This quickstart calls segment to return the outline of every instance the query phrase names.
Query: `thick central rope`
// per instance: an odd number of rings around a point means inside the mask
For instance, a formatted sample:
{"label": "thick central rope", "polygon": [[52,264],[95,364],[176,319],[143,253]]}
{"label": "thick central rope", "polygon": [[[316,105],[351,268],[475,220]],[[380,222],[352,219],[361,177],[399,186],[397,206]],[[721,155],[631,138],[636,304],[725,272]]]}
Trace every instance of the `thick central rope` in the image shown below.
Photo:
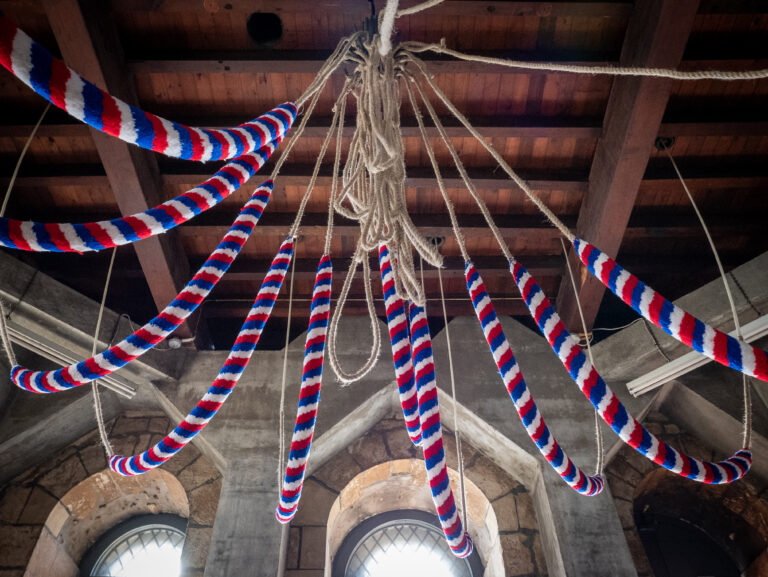
{"label": "thick central rope", "polygon": [[404,147],[400,127],[400,84],[398,78],[400,65],[391,54],[382,54],[376,41],[370,40],[360,44],[355,53],[360,62],[352,85],[358,101],[356,124],[342,176],[341,192],[334,198],[334,208],[338,213],[359,223],[361,232],[360,245],[365,253],[375,250],[383,243],[398,257],[394,272],[396,289],[401,298],[423,305],[425,298],[414,269],[413,250],[434,266],[442,266],[442,258],[418,231],[409,216],[406,203]]}

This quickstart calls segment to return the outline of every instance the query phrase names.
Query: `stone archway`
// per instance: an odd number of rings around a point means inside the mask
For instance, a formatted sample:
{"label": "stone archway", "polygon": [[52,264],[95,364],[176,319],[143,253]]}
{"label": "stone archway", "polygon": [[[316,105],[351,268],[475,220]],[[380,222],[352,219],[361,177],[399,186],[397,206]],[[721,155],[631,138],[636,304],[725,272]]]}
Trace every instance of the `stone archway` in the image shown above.
{"label": "stone archway", "polygon": [[[606,476],[637,572],[639,577],[653,577],[654,573],[642,542],[637,526],[638,515],[655,511],[696,527],[722,546],[737,563],[746,577],[768,574],[768,501],[762,497],[765,491],[756,485],[765,481],[749,476],[738,482],[727,485],[708,485],[684,479],[654,464],[629,447],[623,447],[606,468]],[[644,424],[649,430],[673,446],[681,448],[693,456],[707,460],[716,460],[717,456],[700,440],[682,430],[659,412],[651,412]]]}
{"label": "stone archway", "polygon": [[[354,479],[366,471],[373,470],[372,476],[380,474],[386,469],[388,476],[392,466],[398,472],[403,465],[398,461],[415,461],[413,476],[424,479],[421,497],[409,497],[411,503],[422,503],[411,508],[435,513],[427,483],[422,451],[412,445],[405,431],[400,410],[396,410],[371,428],[366,434],[333,456],[306,479],[298,511],[290,527],[286,565],[288,572],[316,571],[318,575],[328,566],[327,546],[331,511],[345,487]],[[497,534],[501,557],[501,565],[494,554],[489,553],[487,559],[481,556],[489,575],[526,576],[544,576],[547,571],[532,498],[526,488],[467,442],[462,444],[467,478],[473,483],[483,496],[478,502],[478,510],[487,500],[492,511],[487,526],[490,534]],[[446,459],[449,470],[458,468],[453,434],[444,428]],[[492,542],[486,547],[484,537],[472,533],[480,551],[491,551],[496,545]],[[454,488],[458,487],[458,482],[452,478]],[[494,529],[491,519],[495,519],[497,525]]]}
{"label": "stone archway", "polygon": [[[393,510],[414,509],[434,514],[434,507],[423,461],[416,459],[400,459],[382,463],[358,474],[342,490],[331,508],[327,525],[326,560],[325,574],[329,577],[333,559],[346,535],[362,521],[378,514]],[[504,577],[502,552],[496,515],[490,502],[473,481],[465,479],[467,504],[468,528],[486,570],[484,575],[488,577]],[[459,488],[458,473],[450,468],[448,472],[453,488]]]}
{"label": "stone archway", "polygon": [[82,481],[65,494],[56,504],[49,515],[29,561],[25,576],[72,577],[79,575],[79,562],[83,555],[99,536],[120,523],[136,515],[166,513],[174,514],[185,518],[189,518],[189,503],[183,486],[172,474],[159,469],[134,478],[120,477],[106,470],[94,474]]}
{"label": "stone archway", "polygon": [[[78,533],[76,537],[87,541],[87,545],[74,547],[71,554],[58,543],[66,524],[80,518],[71,512],[81,507],[88,509],[87,501],[78,489],[90,480],[101,484],[102,504],[110,500],[106,495],[119,494],[118,503],[125,503],[133,513],[124,518],[141,513],[167,512],[176,513],[190,519],[182,557],[184,577],[203,577],[222,481],[221,475],[212,462],[193,445],[189,445],[174,458],[154,473],[132,478],[122,478],[106,470],[106,459],[97,431],[93,430],[53,456],[19,475],[0,489],[0,558],[4,559],[3,575],[10,577],[55,577],[59,575],[78,575],[76,563],[80,561],[79,557],[100,535],[99,530]],[[126,454],[142,451],[161,439],[171,427],[169,418],[160,412],[142,411],[119,416],[108,423],[109,436],[116,452]],[[81,529],[101,522],[96,517],[102,509],[97,509],[92,519],[77,522]],[[165,488],[155,483],[145,484],[144,479],[162,479]],[[177,503],[162,507],[158,504],[164,494],[164,503]]]}

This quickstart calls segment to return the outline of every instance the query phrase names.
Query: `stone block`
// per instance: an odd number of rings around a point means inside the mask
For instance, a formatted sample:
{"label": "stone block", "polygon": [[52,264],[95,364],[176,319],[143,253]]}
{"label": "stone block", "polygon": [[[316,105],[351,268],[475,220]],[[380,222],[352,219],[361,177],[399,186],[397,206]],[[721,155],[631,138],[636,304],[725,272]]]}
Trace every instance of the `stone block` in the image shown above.
{"label": "stone block", "polygon": [[548,575],[548,569],[546,564],[546,560],[540,536],[541,535],[537,534],[533,536],[533,545],[534,559],[537,571],[537,575],[544,577]]}
{"label": "stone block", "polygon": [[38,539],[28,563],[26,574],[32,577],[53,575],[51,574],[59,575],[58,571],[53,570],[58,550],[58,544],[48,531],[43,530]]}
{"label": "stone block", "polygon": [[80,457],[88,475],[91,475],[97,473],[106,469],[108,465],[107,459],[104,450],[101,445],[96,444],[85,448],[80,451]]}
{"label": "stone block", "polygon": [[301,533],[302,529],[297,527],[292,527],[290,528],[286,559],[286,569],[297,569],[299,560],[299,551],[301,543]]}
{"label": "stone block", "polygon": [[299,567],[302,569],[323,569],[325,559],[326,531],[326,527],[303,527],[302,532],[300,556],[299,557]]}
{"label": "stone block", "polygon": [[300,570],[289,570],[285,572],[285,577],[324,577],[324,572],[322,569],[318,570]]}
{"label": "stone block", "polygon": [[45,526],[54,538],[58,537],[62,527],[70,517],[70,512],[59,502],[57,502],[46,521]]}
{"label": "stone block", "polygon": [[416,448],[411,441],[404,427],[403,427],[384,433],[384,435],[390,458],[397,459],[418,458],[421,451]]}
{"label": "stone block", "polygon": [[408,474],[410,473],[410,459],[398,459],[390,462],[390,476],[394,476]]}
{"label": "stone block", "polygon": [[147,429],[149,433],[155,433],[164,435],[168,433],[171,427],[168,419],[163,417],[154,417],[149,420],[148,428]]}
{"label": "stone block", "polygon": [[505,571],[506,577],[519,577],[534,574],[534,565],[532,555],[532,551],[526,546],[526,536],[520,533],[500,535],[500,540],[504,562]]}
{"label": "stone block", "polygon": [[55,468],[42,477],[39,484],[60,499],[65,494],[72,488],[88,476],[77,455],[73,455],[62,462]]}
{"label": "stone block", "polygon": [[25,567],[36,544],[42,528],[42,525],[9,526],[5,525],[0,527],[0,557],[4,566],[9,567]]}
{"label": "stone block", "polygon": [[204,484],[189,493],[189,517],[192,522],[199,525],[213,526],[218,506],[219,497],[221,490],[221,478],[214,481]]}
{"label": "stone block", "polygon": [[182,553],[182,564],[185,569],[204,569],[212,536],[213,528],[207,528],[188,527]]}
{"label": "stone block", "polygon": [[333,457],[331,461],[319,469],[313,476],[332,489],[339,492],[358,474],[363,470],[348,451],[344,450]]}
{"label": "stone block", "polygon": [[[466,494],[466,499],[467,513],[471,521],[480,526],[483,525],[489,508],[489,502],[480,491],[467,487]],[[460,481],[457,477],[452,483],[456,502],[458,507],[461,507],[461,501],[462,497]]]}
{"label": "stone block", "polygon": [[44,524],[49,515],[58,501],[47,492],[35,486],[19,518],[19,523],[24,524]]}
{"label": "stone block", "polygon": [[491,537],[491,542],[494,547],[498,543],[499,535],[499,530],[498,519],[494,510],[492,506],[488,508],[488,509],[484,523],[484,525],[487,529]]}
{"label": "stone block", "polygon": [[185,468],[177,475],[178,480],[188,492],[218,477],[219,473],[205,458],[200,457]]}
{"label": "stone block", "polygon": [[29,487],[22,487],[13,485],[7,488],[0,496],[0,522],[5,523],[12,524],[16,523],[29,497],[31,490]]}
{"label": "stone block", "polygon": [[635,487],[617,476],[610,476],[608,479],[608,483],[611,493],[615,497],[622,498],[631,502],[634,499]]}
{"label": "stone block", "polygon": [[352,506],[359,499],[362,487],[361,488],[362,479],[358,476],[345,487],[344,491],[340,494],[341,508],[346,509]]}
{"label": "stone block", "polygon": [[486,562],[485,570],[482,577],[505,577],[505,572],[502,552],[500,543],[496,543],[489,554],[489,558]]}
{"label": "stone block", "polygon": [[519,527],[518,516],[515,495],[510,493],[492,503],[498,525],[498,530],[502,532],[513,532],[518,531]]}
{"label": "stone block", "polygon": [[297,513],[292,524],[296,526],[303,526],[310,525],[325,526],[328,521],[328,517],[332,506],[338,496],[310,478],[305,481]]}
{"label": "stone block", "polygon": [[365,471],[362,475],[361,482],[361,488],[364,489],[382,481],[386,481],[390,475],[390,464],[385,462]]}
{"label": "stone block", "polygon": [[350,445],[349,452],[362,467],[363,469],[367,469],[381,463],[388,461],[389,457],[387,453],[386,446],[383,436],[379,434],[369,434]]}
{"label": "stone block", "polygon": [[526,492],[515,494],[518,519],[520,529],[539,530],[532,497]]}
{"label": "stone block", "polygon": [[513,479],[486,457],[480,456],[474,460],[471,467],[468,466],[465,471],[466,476],[475,483],[485,495],[489,501],[493,501],[499,497],[521,486],[517,481]]}
{"label": "stone block", "polygon": [[177,453],[168,461],[163,466],[163,470],[164,470],[178,477],[180,472],[198,458],[201,454],[197,448],[190,444],[185,447]]}
{"label": "stone block", "polygon": [[140,417],[132,418],[121,416],[117,420],[109,436],[115,437],[127,434],[138,433],[143,433],[148,431],[149,423],[149,419],[145,417]]}
{"label": "stone block", "polygon": [[[455,437],[452,435],[444,432],[444,450],[447,466],[458,471],[458,462],[456,450],[456,444]],[[471,462],[477,453],[474,448],[462,438],[461,449],[462,447],[462,454],[465,465]]]}

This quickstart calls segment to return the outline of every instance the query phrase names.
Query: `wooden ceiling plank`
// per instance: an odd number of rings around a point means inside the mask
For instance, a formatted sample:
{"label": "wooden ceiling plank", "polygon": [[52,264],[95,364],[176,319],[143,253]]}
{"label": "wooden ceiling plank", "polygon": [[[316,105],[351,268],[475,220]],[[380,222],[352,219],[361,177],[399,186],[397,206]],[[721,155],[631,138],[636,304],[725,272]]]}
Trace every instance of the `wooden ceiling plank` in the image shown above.
{"label": "wooden ceiling plank", "polygon": [[[669,80],[649,78],[615,78],[606,110],[602,136],[598,142],[590,173],[588,190],[583,199],[576,230],[577,236],[594,244],[611,257],[617,256],[651,154],[674,83]],[[620,59],[621,65],[678,68],[699,7],[699,0],[638,0],[629,21]],[[588,329],[593,325],[605,290],[603,285],[588,274],[577,274],[578,296]],[[558,311],[567,327],[581,331],[577,302],[568,276],[564,275],[557,297]],[[570,261],[576,267],[578,260],[571,250]]]}
{"label": "wooden ceiling plank", "polygon": [[[125,74],[117,32],[108,14],[103,13],[104,4],[96,0],[88,0],[81,3],[76,0],[43,0],[44,8],[65,62],[98,86],[130,103],[137,103],[131,79]],[[104,171],[123,215],[144,211],[158,204],[161,198],[158,171],[153,157],[144,151],[91,128],[91,133],[103,165]],[[188,262],[176,237],[161,235],[143,240],[133,245],[158,310],[162,309],[175,298],[178,291],[183,287],[189,272]],[[182,337],[192,336],[189,327],[185,324],[175,332]]]}
{"label": "wooden ceiling plank", "polygon": [[[303,0],[234,0],[207,2],[190,2],[184,0],[113,0],[112,4],[115,10],[121,12],[153,11],[172,12],[206,11],[210,12],[229,11],[249,14],[258,11],[305,14],[309,12],[342,13],[349,17],[360,19],[370,16],[370,7],[367,3],[356,0],[314,0],[310,2]],[[631,2],[552,2],[530,1],[476,0],[447,0],[429,12],[429,16],[450,16],[491,17],[514,16],[555,17],[625,17],[631,12]]]}
{"label": "wooden ceiling plank", "polygon": [[[600,121],[563,118],[548,122],[546,118],[536,119],[498,116],[469,118],[473,124],[484,137],[495,138],[524,138],[581,139],[598,138],[602,132]],[[749,121],[712,118],[704,121],[677,121],[673,119],[662,124],[659,130],[659,136],[670,137],[682,137],[768,135],[768,120]],[[81,123],[53,123],[40,125],[37,135],[44,138],[82,138],[90,135],[90,127]],[[193,126],[228,127],[242,122],[244,118],[192,118],[178,120]],[[34,124],[0,124],[0,138],[26,138],[31,133]],[[324,137],[330,124],[330,118],[318,118],[310,121],[304,133],[305,137]],[[421,137],[411,117],[402,121],[401,131],[404,138]],[[461,138],[466,136],[466,130],[457,126],[450,126],[450,119],[446,117],[443,121],[446,132],[450,137]],[[344,130],[344,137],[350,137],[354,130],[353,119],[347,119]],[[439,136],[435,127],[426,126],[428,137],[435,138]]]}

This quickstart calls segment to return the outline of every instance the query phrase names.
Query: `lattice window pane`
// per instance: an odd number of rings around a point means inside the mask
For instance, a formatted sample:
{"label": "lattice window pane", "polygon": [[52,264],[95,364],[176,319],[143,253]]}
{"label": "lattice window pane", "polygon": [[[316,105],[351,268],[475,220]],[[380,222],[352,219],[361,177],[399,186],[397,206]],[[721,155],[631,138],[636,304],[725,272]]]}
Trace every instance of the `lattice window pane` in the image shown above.
{"label": "lattice window pane", "polygon": [[91,572],[91,577],[178,577],[181,569],[181,555],[185,534],[177,529],[164,525],[146,525],[125,533],[102,553]]}
{"label": "lattice window pane", "polygon": [[473,577],[467,560],[456,558],[449,549],[440,530],[435,526],[416,520],[391,521],[377,527],[362,538],[355,548],[349,559],[344,577]]}

